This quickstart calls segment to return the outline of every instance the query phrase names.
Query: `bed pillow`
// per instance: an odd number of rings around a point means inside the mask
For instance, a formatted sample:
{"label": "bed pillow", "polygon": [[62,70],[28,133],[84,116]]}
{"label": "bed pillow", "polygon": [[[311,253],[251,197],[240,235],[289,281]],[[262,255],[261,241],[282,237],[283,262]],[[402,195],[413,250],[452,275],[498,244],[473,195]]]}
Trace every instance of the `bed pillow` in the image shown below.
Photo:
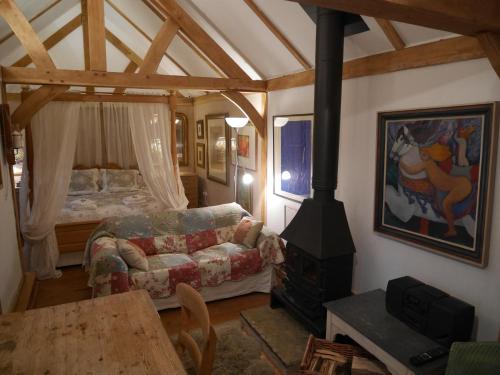
{"label": "bed pillow", "polygon": [[138,170],[131,170],[109,169],[105,169],[103,175],[103,191],[108,192],[119,192],[134,191],[139,190],[138,178],[139,174]]}
{"label": "bed pillow", "polygon": [[263,227],[263,222],[259,221],[246,217],[241,220],[236,229],[234,234],[232,242],[238,244],[242,244],[250,248],[254,248],[258,237]]}
{"label": "bed pillow", "polygon": [[137,245],[127,240],[123,239],[118,239],[117,241],[118,251],[120,255],[125,261],[129,266],[143,271],[149,271],[149,266],[145,252]]}
{"label": "bed pillow", "polygon": [[79,195],[90,194],[95,193],[99,191],[98,181],[99,175],[98,169],[85,169],[81,170],[73,170],[72,172],[68,194],[69,195]]}

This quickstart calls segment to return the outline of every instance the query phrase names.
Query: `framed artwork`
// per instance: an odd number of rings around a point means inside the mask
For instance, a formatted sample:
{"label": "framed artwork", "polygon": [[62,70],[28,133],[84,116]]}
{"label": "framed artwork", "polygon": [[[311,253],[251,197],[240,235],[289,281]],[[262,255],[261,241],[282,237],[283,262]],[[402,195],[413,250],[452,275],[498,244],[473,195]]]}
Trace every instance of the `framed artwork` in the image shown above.
{"label": "framed artwork", "polygon": [[207,179],[226,185],[229,185],[229,168],[230,146],[230,128],[225,121],[226,114],[216,114],[212,115],[207,115],[205,119],[206,126],[207,146]]}
{"label": "framed artwork", "polygon": [[196,163],[197,167],[205,169],[205,144],[203,143],[197,143],[196,146]]}
{"label": "framed artwork", "polygon": [[247,169],[256,171],[256,165],[257,145],[258,139],[254,125],[250,123],[248,125],[242,128],[238,129],[238,133],[235,129],[232,129],[231,145],[232,163],[234,166],[236,163],[236,151],[238,151],[238,165]]}
{"label": "framed artwork", "polygon": [[374,230],[392,237],[447,256],[482,267],[486,266],[489,238],[493,191],[498,125],[499,119],[495,115],[495,104],[486,104],[445,108],[379,113],[378,118],[378,147]]}
{"label": "framed artwork", "polygon": [[[312,147],[313,125],[313,114],[306,114],[304,115],[285,115],[273,117],[273,142],[274,194],[289,199],[300,202],[304,199],[312,196]],[[288,121],[283,125],[278,119],[288,118]]]}
{"label": "framed artwork", "polygon": [[236,203],[240,204],[243,208],[251,214],[253,214],[253,194],[252,190],[253,184],[244,184],[242,181],[243,176],[245,171],[244,168],[238,168],[238,174],[236,194]]}
{"label": "framed artwork", "polygon": [[298,211],[298,209],[287,205],[284,205],[284,227],[286,228],[291,222],[297,213]]}
{"label": "framed artwork", "polygon": [[178,162],[180,166],[187,166],[189,163],[188,150],[189,152],[188,143],[189,145],[188,138],[188,120],[186,115],[182,113],[176,113],[176,122],[175,120],[176,128],[177,154]]}
{"label": "framed artwork", "polygon": [[196,123],[196,129],[197,139],[201,140],[205,138],[204,133],[204,124],[203,120],[198,120]]}

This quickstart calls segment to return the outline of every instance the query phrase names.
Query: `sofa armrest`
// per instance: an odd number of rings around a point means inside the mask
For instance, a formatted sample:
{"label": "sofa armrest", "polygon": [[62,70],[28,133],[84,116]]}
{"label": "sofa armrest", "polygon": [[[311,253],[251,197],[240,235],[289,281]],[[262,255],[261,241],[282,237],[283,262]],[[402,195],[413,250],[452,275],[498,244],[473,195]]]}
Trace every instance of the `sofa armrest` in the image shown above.
{"label": "sofa armrest", "polygon": [[90,263],[89,270],[90,272],[88,285],[93,288],[93,296],[96,297],[125,292],[130,290],[128,274],[128,267],[126,263],[119,254],[115,238],[108,237],[99,237],[90,244]]}
{"label": "sofa armrest", "polygon": [[261,232],[258,238],[256,247],[260,252],[261,257],[265,265],[270,263],[277,264],[284,262],[284,258],[282,249],[284,249],[284,244],[282,239],[276,233],[265,227],[264,227]]}

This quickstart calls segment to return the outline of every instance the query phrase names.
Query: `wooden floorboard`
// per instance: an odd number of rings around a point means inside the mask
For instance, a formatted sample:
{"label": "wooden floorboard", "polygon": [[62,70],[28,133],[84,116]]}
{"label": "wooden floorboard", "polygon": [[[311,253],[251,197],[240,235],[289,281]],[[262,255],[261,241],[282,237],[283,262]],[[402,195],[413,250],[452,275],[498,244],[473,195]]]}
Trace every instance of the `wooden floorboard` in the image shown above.
{"label": "wooden floorboard", "polygon": [[[88,273],[84,272],[82,268],[78,266],[61,268],[63,273],[62,278],[38,281],[37,290],[33,307],[38,308],[79,301],[91,298],[91,288],[87,287]],[[239,319],[239,315],[242,310],[269,304],[270,298],[268,294],[258,293],[251,294],[218,301],[211,302],[207,304],[212,323],[214,325],[235,319]],[[159,312],[163,325],[170,336],[176,334],[180,323],[180,309],[167,309]]]}

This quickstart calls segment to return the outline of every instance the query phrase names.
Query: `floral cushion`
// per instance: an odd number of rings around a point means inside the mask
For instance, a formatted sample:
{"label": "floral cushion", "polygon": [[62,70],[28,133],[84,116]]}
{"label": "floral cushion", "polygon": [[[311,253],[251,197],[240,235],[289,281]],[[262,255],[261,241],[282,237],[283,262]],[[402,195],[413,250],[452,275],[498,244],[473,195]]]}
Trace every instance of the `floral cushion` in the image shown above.
{"label": "floral cushion", "polygon": [[148,271],[149,267],[146,255],[140,247],[133,243],[127,240],[123,239],[118,239],[117,242],[118,250],[120,255],[125,261],[129,266],[143,271]]}
{"label": "floral cushion", "polygon": [[140,171],[136,170],[105,169],[102,176],[103,182],[103,191],[110,192],[137,191],[140,187],[138,181],[139,172]]}
{"label": "floral cushion", "polygon": [[86,169],[82,170],[73,170],[72,172],[68,194],[69,195],[79,195],[90,194],[95,193],[99,191],[98,181],[99,173],[97,169]]}
{"label": "floral cushion", "polygon": [[263,221],[258,221],[250,218],[244,217],[240,222],[234,233],[233,237],[232,242],[238,244],[242,244],[250,248],[255,247],[256,242],[259,235],[263,227]]}

